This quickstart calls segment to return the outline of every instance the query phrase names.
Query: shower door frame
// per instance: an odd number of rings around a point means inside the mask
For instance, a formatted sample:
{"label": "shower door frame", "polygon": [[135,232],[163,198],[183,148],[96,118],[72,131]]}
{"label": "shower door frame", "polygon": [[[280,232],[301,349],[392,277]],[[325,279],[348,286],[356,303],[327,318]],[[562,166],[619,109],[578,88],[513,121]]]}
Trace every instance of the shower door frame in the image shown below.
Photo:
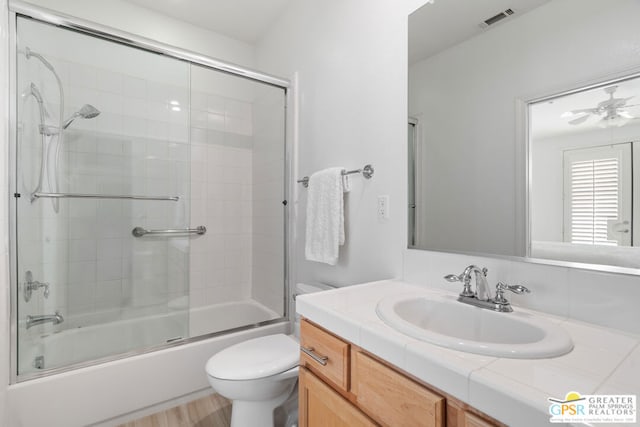
{"label": "shower door frame", "polygon": [[[10,307],[9,314],[10,336],[10,384],[14,384],[142,354],[179,346],[232,333],[290,321],[289,295],[293,266],[289,261],[290,246],[292,245],[293,228],[289,221],[290,212],[288,200],[292,200],[291,174],[293,166],[293,137],[295,132],[290,125],[293,121],[291,116],[292,112],[288,107],[293,101],[292,86],[290,80],[254,70],[191,51],[166,44],[107,26],[34,5],[19,0],[9,1],[9,169],[9,219]],[[276,87],[284,90],[283,152],[284,156],[283,209],[284,232],[283,245],[283,316],[278,318],[227,330],[187,338],[176,342],[172,342],[51,369],[41,372],[18,375],[18,326],[17,307],[19,295],[18,289],[17,228],[17,194],[11,194],[17,187],[17,60],[17,17],[25,18],[75,31],[85,35],[154,53],[156,53],[221,72]]]}

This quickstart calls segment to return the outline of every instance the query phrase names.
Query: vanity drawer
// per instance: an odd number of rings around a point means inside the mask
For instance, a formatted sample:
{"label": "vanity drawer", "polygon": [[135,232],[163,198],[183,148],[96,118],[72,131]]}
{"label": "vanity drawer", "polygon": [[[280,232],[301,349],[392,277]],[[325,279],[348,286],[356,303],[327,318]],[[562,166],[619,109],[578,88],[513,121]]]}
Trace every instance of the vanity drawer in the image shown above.
{"label": "vanity drawer", "polygon": [[304,318],[301,322],[301,333],[300,331],[301,342],[300,365],[308,368],[343,391],[349,391],[349,344],[311,323]]}
{"label": "vanity drawer", "polygon": [[357,405],[377,422],[384,426],[445,426],[445,399],[398,372],[359,351],[353,351],[352,356],[352,368],[351,391],[355,396]]}

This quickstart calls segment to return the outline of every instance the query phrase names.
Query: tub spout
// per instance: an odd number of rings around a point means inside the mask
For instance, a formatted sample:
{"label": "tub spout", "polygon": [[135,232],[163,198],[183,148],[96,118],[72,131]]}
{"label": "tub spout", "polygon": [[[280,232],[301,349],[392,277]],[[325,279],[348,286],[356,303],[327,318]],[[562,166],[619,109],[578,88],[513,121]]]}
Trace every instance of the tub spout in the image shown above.
{"label": "tub spout", "polygon": [[28,315],[26,318],[26,330],[34,326],[45,323],[52,323],[55,325],[62,323],[64,320],[63,316],[57,311],[52,315],[40,315],[32,316]]}

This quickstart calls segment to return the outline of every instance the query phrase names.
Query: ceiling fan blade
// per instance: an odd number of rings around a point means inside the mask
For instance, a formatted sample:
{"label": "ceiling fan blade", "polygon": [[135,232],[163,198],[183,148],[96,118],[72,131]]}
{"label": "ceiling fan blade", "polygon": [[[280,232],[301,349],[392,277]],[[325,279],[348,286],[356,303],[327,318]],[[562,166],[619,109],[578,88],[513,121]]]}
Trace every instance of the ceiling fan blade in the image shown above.
{"label": "ceiling fan blade", "polygon": [[581,114],[594,114],[598,112],[598,108],[587,108],[583,109],[578,109],[567,111],[560,116],[564,118],[571,117]]}
{"label": "ceiling fan blade", "polygon": [[585,115],[569,121],[568,123],[572,125],[577,125],[582,123],[586,121],[591,115],[589,114],[585,114]]}
{"label": "ceiling fan blade", "polygon": [[622,117],[629,119],[634,119],[635,117],[630,114],[630,113],[626,111],[620,110],[619,112],[618,110],[618,115],[620,115]]}

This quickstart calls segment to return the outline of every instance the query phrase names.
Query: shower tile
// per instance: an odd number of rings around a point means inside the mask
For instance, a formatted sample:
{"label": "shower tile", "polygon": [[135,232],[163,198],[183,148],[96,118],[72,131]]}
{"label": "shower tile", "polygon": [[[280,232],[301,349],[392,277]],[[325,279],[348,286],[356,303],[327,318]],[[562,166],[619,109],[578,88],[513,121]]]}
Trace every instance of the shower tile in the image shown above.
{"label": "shower tile", "polygon": [[169,111],[168,103],[164,102],[147,102],[147,119],[160,122],[165,123],[169,121]]}
{"label": "shower tile", "polygon": [[143,99],[146,98],[147,86],[147,82],[143,79],[131,76],[124,75],[123,80],[123,92],[126,96],[130,97]]}
{"label": "shower tile", "polygon": [[148,125],[147,132],[147,137],[159,140],[167,140],[169,136],[169,124],[165,121],[149,120],[147,124]]}
{"label": "shower tile", "polygon": [[170,86],[162,83],[151,81],[147,81],[147,93],[146,98],[150,101],[168,104],[170,100]]}
{"label": "shower tile", "polygon": [[[122,119],[122,134],[129,137],[145,137],[147,128],[147,120],[145,119],[128,115],[124,115]],[[125,151],[125,153],[129,153],[133,155],[138,153]]]}
{"label": "shower tile", "polygon": [[113,258],[109,259],[99,259],[97,262],[97,266],[96,279],[99,281],[108,281],[120,279],[123,277],[122,270],[122,262],[120,258]]}
{"label": "shower tile", "polygon": [[225,100],[225,113],[226,117],[233,117],[242,119],[247,120],[252,120],[253,114],[253,109],[252,104],[246,102],[230,99]]}
{"label": "shower tile", "polygon": [[86,102],[91,102],[91,105],[95,105],[103,114],[106,112],[110,113],[123,114],[123,97],[119,94],[107,92],[98,92],[97,95],[98,95],[96,99],[89,100]]}
{"label": "shower tile", "polygon": [[194,162],[198,161],[202,161],[207,158],[208,152],[209,147],[205,144],[200,144],[192,143],[190,145],[190,149],[191,161]]}
{"label": "shower tile", "polygon": [[208,113],[206,111],[198,110],[192,110],[191,113],[191,119],[190,126],[205,129],[207,128],[207,117]]}
{"label": "shower tile", "polygon": [[123,113],[125,116],[140,119],[147,119],[148,113],[148,103],[143,100],[129,97],[125,97],[123,101]]}
{"label": "shower tile", "polygon": [[81,64],[73,64],[69,69],[69,77],[70,81],[76,86],[87,88],[95,89],[97,85],[97,78],[98,70],[97,68]]}
{"label": "shower tile", "polygon": [[219,146],[224,145],[225,135],[222,131],[214,130],[208,130],[207,133],[207,143],[212,145],[216,145]]}
{"label": "shower tile", "polygon": [[249,136],[245,135],[238,134],[232,133],[225,133],[225,140],[224,145],[229,147],[249,149],[252,149],[253,145],[253,138]]}
{"label": "shower tile", "polygon": [[108,281],[98,281],[95,287],[94,297],[94,301],[96,308],[117,308],[121,305],[123,296],[122,287],[122,280],[110,280]]}
{"label": "shower tile", "polygon": [[[97,138],[97,153],[102,154],[123,155],[123,141],[118,138]],[[115,132],[115,129],[112,130]]]}
{"label": "shower tile", "polygon": [[223,182],[223,174],[224,176],[223,168],[222,166],[218,166],[210,165],[209,163],[207,170],[207,182],[214,183],[219,183]]}
{"label": "shower tile", "polygon": [[119,200],[98,200],[97,203],[97,208],[96,217],[119,217],[123,216],[123,206],[126,202]]}
{"label": "shower tile", "polygon": [[206,144],[207,142],[207,131],[208,130],[199,128],[191,127],[191,142],[197,144]]}
{"label": "shower tile", "polygon": [[225,116],[222,114],[218,114],[210,112],[207,112],[207,128],[211,130],[225,131]]}
{"label": "shower tile", "polygon": [[196,91],[191,92],[191,108],[204,111],[207,110],[208,106],[207,94],[202,92]]}
{"label": "shower tile", "polygon": [[94,124],[90,122],[95,122],[95,130],[99,132],[103,132],[109,135],[121,135],[123,130],[123,117],[121,113],[116,113],[104,112],[98,117],[92,121],[85,120],[81,123]]}
{"label": "shower tile", "polygon": [[209,95],[207,99],[207,111],[214,114],[225,115],[225,99],[218,95]]}
{"label": "shower tile", "polygon": [[86,239],[95,238],[96,234],[97,222],[96,218],[79,218],[73,220],[68,227],[68,235],[69,239]]}
{"label": "shower tile", "polygon": [[83,284],[91,283],[95,282],[96,278],[96,262],[93,261],[89,262],[69,262],[69,269],[68,278],[70,284]]}
{"label": "shower tile", "polygon": [[73,262],[82,261],[95,261],[97,256],[97,241],[94,239],[75,239],[69,241],[68,245],[69,261]]}
{"label": "shower tile", "polygon": [[85,200],[79,199],[77,200],[71,200],[68,209],[68,214],[70,219],[77,218],[96,217],[96,200]]}
{"label": "shower tile", "polygon": [[71,152],[88,153],[95,153],[97,144],[94,135],[88,134],[85,132],[80,132],[74,129],[66,132],[65,133],[64,145],[65,151]]}
{"label": "shower tile", "polygon": [[207,154],[206,158],[209,165],[216,166],[220,166],[225,165],[226,161],[226,149],[222,147],[218,146],[208,146]]}
{"label": "shower tile", "polygon": [[126,244],[127,239],[110,238],[98,240],[96,245],[97,247],[97,260],[101,261],[108,259],[118,259],[123,256],[122,251],[123,245]]}
{"label": "shower tile", "polygon": [[115,94],[122,94],[123,90],[123,74],[111,71],[102,69],[98,69],[96,76],[97,83],[96,88],[102,91],[109,92]]}
{"label": "shower tile", "polygon": [[182,108],[187,108],[189,101],[190,93],[189,89],[183,87],[175,86],[169,86],[168,91],[169,102],[177,102]]}
{"label": "shower tile", "polygon": [[231,117],[227,116],[225,119],[225,131],[228,133],[243,135],[248,136],[253,136],[253,123],[249,120],[242,119],[235,117]]}

